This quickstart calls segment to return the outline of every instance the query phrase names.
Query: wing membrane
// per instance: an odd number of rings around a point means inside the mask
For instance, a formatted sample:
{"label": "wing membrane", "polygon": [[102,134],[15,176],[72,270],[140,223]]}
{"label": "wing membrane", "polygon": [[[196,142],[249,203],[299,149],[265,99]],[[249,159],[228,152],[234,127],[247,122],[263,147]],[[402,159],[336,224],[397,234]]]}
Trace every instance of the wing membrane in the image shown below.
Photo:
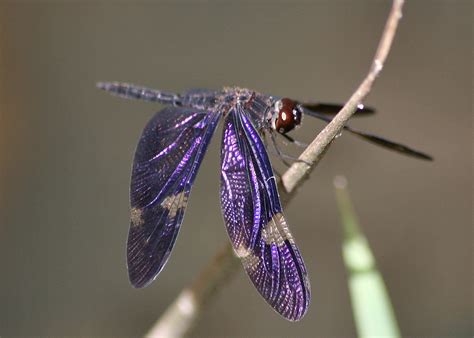
{"label": "wing membrane", "polygon": [[[344,106],[340,104],[324,103],[318,103],[320,102],[314,103],[306,102],[301,104],[305,109],[309,110],[318,114],[322,114],[326,116],[335,116]],[[353,115],[357,117],[371,115],[375,114],[375,109],[370,107],[360,106]]]}
{"label": "wing membrane", "polygon": [[221,202],[226,226],[236,254],[241,258],[244,268],[258,291],[276,311],[289,320],[298,320],[306,313],[310,300],[310,286],[303,260],[285,221],[269,159],[258,133],[240,106],[230,111],[225,120],[222,143],[221,164]]}
{"label": "wing membrane", "polygon": [[190,191],[198,169],[202,161],[205,152],[219,120],[220,114],[203,112],[198,110],[172,107],[168,107],[156,114],[148,123],[143,132],[136,150],[132,173],[130,197],[131,205],[131,220],[127,245],[127,262],[130,281],[136,287],[143,287],[149,284],[159,273],[168,259],[183,219],[185,209]]}
{"label": "wing membrane", "polygon": [[[404,145],[393,141],[388,140],[379,136],[357,130],[347,125],[346,124],[343,128],[353,134],[367,141],[372,143],[386,148],[400,153],[405,155],[424,160],[432,161],[433,157],[427,154]],[[329,117],[315,111],[305,109],[305,114],[315,117],[329,123],[332,119],[332,117]]]}

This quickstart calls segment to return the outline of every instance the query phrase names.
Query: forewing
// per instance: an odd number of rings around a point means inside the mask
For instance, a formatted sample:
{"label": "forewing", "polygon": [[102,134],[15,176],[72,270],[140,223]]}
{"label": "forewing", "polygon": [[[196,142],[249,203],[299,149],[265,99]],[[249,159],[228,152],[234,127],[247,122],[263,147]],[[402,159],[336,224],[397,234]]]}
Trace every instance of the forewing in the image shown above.
{"label": "forewing", "polygon": [[302,258],[284,218],[271,166],[261,138],[241,107],[237,106],[229,112],[225,120],[222,143],[221,164],[221,203],[225,222],[234,250],[241,260],[246,271],[258,291],[275,310],[289,320],[299,320],[307,311],[310,300],[310,286],[305,266]]}
{"label": "forewing", "polygon": [[[340,104],[324,103],[316,103],[306,102],[304,103],[300,103],[305,109],[321,115],[330,117],[336,115],[344,106]],[[361,105],[358,108],[354,114],[355,117],[371,115],[375,114],[375,109]]]}
{"label": "forewing", "polygon": [[220,114],[216,113],[208,113],[191,109],[168,107],[156,114],[148,123],[143,132],[136,150],[132,173],[130,196],[131,204],[131,219],[127,247],[127,262],[130,281],[136,287],[143,287],[149,284],[158,274],[166,263],[173,246],[181,224],[191,187],[208,145],[219,120]]}
{"label": "forewing", "polygon": [[[357,130],[347,125],[346,124],[343,128],[353,134],[367,141],[372,143],[386,148],[400,153],[406,155],[416,158],[429,161],[433,160],[432,156],[399,143],[392,141],[386,139],[379,136]],[[332,119],[332,117],[326,115],[316,111],[305,109],[304,111],[306,115],[312,116],[322,120],[329,123]],[[369,107],[364,109],[370,109]]]}

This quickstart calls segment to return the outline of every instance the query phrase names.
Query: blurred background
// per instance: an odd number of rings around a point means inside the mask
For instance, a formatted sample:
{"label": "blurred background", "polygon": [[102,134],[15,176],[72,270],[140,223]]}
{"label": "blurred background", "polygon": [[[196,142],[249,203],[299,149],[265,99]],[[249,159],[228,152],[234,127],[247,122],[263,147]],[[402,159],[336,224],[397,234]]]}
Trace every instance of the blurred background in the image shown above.
{"label": "blurred background", "polygon": [[[142,335],[213,255],[228,240],[220,211],[219,190],[219,151],[220,127],[201,166],[177,243],[165,269],[151,286],[137,291],[129,285],[125,262],[125,244],[129,223],[129,179],[134,149],[145,122],[162,106],[112,97],[95,89],[96,81],[124,81],[179,92],[194,87],[217,88],[235,85],[290,98],[344,102],[366,74],[390,7],[390,1],[236,2],[232,4],[125,1],[118,2],[2,1],[0,12],[0,336],[24,335],[133,336]],[[433,164],[398,155],[346,135],[339,137],[285,212],[308,267],[314,297],[309,312],[300,323],[286,322],[263,301],[242,270],[222,291],[204,313],[191,336],[199,337],[241,336],[252,337],[346,337],[356,335],[341,255],[342,232],[332,185],[335,174],[347,175],[355,207],[384,277],[403,336],[471,337],[472,332],[472,1],[407,1],[398,35],[381,76],[366,103],[379,109],[376,116],[353,120],[352,125],[423,150],[435,156]],[[324,125],[306,117],[304,125],[292,135],[304,141],[311,141]],[[288,146],[287,152],[297,155],[299,150]],[[284,168],[273,158],[276,168]]]}

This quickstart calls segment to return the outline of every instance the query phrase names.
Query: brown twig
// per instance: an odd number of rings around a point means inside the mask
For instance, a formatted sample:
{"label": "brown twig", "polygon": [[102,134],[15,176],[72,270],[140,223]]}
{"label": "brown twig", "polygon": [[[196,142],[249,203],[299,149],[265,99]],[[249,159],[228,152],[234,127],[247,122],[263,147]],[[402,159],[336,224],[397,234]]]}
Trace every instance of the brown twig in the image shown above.
{"label": "brown twig", "polygon": [[306,176],[314,169],[328,147],[337,135],[341,132],[344,125],[355,112],[364,99],[369,93],[376,78],[382,69],[394,38],[399,21],[402,16],[402,7],[405,0],[394,0],[391,11],[387,20],[384,31],[369,71],[366,77],[341,110],[327,126],[318,135],[299,157],[299,161],[294,163],[285,173],[282,177],[283,184],[285,191],[291,194],[304,180],[302,179]]}
{"label": "brown twig", "polygon": [[[287,206],[298,187],[322,158],[325,152],[336,136],[341,132],[344,125],[356,111],[358,106],[369,93],[375,80],[381,71],[393,41],[399,21],[402,16],[402,9],[404,0],[394,0],[380,41],[374,58],[369,71],[366,77],[341,110],[305,150],[300,156],[298,161],[289,168],[282,177],[279,187],[283,206]],[[145,337],[164,337],[168,338],[183,337],[191,328],[196,321],[204,304],[208,302],[219,288],[223,285],[225,280],[230,278],[237,269],[239,260],[235,258],[230,244],[219,251],[209,264],[199,274],[193,283],[188,288],[184,289],[178,297],[158,320]]]}

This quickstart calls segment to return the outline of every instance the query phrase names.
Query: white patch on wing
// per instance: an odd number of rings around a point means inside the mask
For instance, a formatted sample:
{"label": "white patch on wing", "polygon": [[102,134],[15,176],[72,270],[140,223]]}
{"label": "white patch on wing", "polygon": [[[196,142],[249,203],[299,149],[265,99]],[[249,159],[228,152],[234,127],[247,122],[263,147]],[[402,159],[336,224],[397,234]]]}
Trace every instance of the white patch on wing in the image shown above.
{"label": "white patch on wing", "polygon": [[250,253],[250,254],[242,258],[242,262],[244,267],[247,271],[253,272],[257,270],[261,260],[260,259],[260,258],[252,253]]}
{"label": "white patch on wing", "polygon": [[233,250],[237,256],[238,257],[242,259],[250,255],[251,253],[251,251],[242,244],[237,248]]}
{"label": "white patch on wing", "polygon": [[282,213],[276,213],[272,218],[265,226],[262,230],[261,239],[267,244],[275,244],[278,246],[282,246],[285,240],[289,240],[293,244],[293,238],[290,232]]}
{"label": "white patch on wing", "polygon": [[135,227],[136,227],[144,224],[144,220],[142,218],[142,210],[138,208],[132,208],[131,211],[131,217],[130,215],[132,226]]}
{"label": "white patch on wing", "polygon": [[179,209],[184,208],[187,202],[187,197],[184,191],[183,191],[177,194],[173,195],[171,195],[166,197],[161,204],[162,207],[169,210],[169,217],[173,218],[174,217],[175,217]]}

